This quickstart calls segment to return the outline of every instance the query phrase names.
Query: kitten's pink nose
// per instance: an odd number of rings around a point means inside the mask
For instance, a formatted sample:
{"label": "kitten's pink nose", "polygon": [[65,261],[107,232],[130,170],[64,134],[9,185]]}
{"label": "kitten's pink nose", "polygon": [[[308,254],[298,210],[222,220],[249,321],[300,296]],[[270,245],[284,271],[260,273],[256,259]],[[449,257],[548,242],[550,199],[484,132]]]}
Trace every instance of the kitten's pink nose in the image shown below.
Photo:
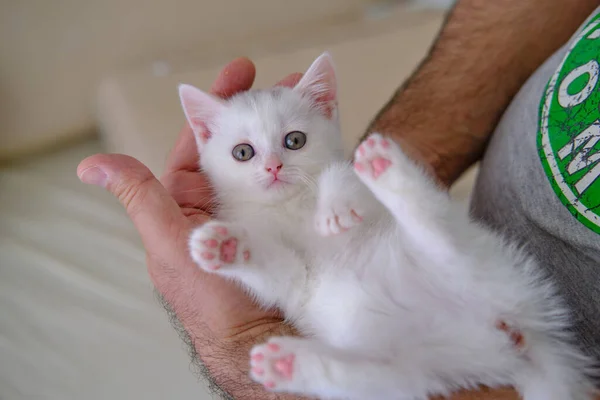
{"label": "kitten's pink nose", "polygon": [[272,174],[277,175],[283,166],[281,160],[276,156],[271,156],[266,160],[265,165],[265,169],[267,172],[271,172]]}

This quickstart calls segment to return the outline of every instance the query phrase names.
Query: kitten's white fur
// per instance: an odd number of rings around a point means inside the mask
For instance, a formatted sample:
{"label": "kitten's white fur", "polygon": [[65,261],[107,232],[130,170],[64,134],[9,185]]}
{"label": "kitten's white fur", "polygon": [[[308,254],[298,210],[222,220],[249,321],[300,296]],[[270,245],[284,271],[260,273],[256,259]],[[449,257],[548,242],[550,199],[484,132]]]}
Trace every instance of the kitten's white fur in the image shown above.
{"label": "kitten's white fur", "polygon": [[[527,400],[590,400],[593,386],[585,374],[592,364],[571,342],[566,313],[550,282],[541,276],[534,260],[514,245],[470,219],[464,207],[459,207],[393,144],[375,133],[356,152],[357,173],[343,157],[337,112],[335,71],[329,54],[319,56],[296,87],[244,92],[224,102],[185,84],[179,88],[184,111],[197,137],[201,166],[213,184],[220,205],[215,220],[195,229],[190,239],[191,257],[204,269],[238,281],[265,307],[277,306],[307,338],[277,337],[252,349],[252,377],[269,389],[330,398],[415,400],[481,384],[492,386],[514,385]],[[307,134],[305,147],[292,151],[283,146],[284,136],[294,130]],[[265,168],[265,159],[278,156],[283,165],[279,177],[287,183],[269,186],[274,177]],[[255,157],[242,163],[232,157],[232,148],[242,142],[253,145]],[[517,347],[508,332],[497,327],[499,321],[523,335],[525,346]],[[388,160],[387,168],[374,175],[373,160]]]}

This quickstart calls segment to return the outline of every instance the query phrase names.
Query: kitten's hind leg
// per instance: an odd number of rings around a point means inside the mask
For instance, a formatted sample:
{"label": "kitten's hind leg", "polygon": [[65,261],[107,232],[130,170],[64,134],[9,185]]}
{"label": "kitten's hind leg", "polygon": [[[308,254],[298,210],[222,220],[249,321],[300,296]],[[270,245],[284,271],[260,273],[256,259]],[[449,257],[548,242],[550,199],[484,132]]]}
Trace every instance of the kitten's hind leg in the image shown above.
{"label": "kitten's hind leg", "polygon": [[251,377],[270,391],[292,393],[313,396],[320,398],[371,399],[406,399],[425,398],[431,388],[429,380],[425,374],[420,374],[417,368],[402,368],[391,360],[385,360],[364,355],[348,353],[313,340],[288,337],[274,337],[264,344],[255,346],[251,352]]}
{"label": "kitten's hind leg", "polygon": [[451,242],[452,234],[451,229],[458,229],[457,222],[461,225],[460,230],[468,224],[468,215],[455,209],[447,192],[438,187],[422,169],[405,155],[397,144],[379,134],[375,133],[370,135],[356,150],[354,167],[358,176],[377,198],[394,216],[399,226],[408,233],[407,238],[422,248],[430,248],[435,247],[442,258],[448,255],[447,251],[455,251]]}

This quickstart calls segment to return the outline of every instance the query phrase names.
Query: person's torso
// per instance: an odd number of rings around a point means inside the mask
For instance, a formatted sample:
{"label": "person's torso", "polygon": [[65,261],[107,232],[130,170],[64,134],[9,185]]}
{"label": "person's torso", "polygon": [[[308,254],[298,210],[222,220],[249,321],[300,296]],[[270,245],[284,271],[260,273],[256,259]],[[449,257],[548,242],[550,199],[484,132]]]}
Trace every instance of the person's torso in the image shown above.
{"label": "person's torso", "polygon": [[474,190],[472,207],[473,215],[524,244],[556,282],[561,293],[573,311],[574,321],[583,346],[595,355],[600,357],[600,80],[600,9],[597,9],[570,41],[542,65],[521,89],[499,123],[481,164],[480,174]]}

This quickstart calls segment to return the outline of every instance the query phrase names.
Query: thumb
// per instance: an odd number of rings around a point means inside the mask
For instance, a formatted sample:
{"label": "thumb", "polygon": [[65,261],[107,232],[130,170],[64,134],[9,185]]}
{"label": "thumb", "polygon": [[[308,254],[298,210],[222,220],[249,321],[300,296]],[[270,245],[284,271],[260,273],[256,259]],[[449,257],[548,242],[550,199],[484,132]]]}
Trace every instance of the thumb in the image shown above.
{"label": "thumb", "polygon": [[87,158],[80,163],[77,169],[77,174],[82,182],[103,187],[109,191],[121,202],[142,238],[145,247],[162,258],[167,257],[177,247],[173,244],[178,238],[181,231],[186,229],[187,222],[178,205],[147,167],[133,157],[114,154],[99,154]]}

